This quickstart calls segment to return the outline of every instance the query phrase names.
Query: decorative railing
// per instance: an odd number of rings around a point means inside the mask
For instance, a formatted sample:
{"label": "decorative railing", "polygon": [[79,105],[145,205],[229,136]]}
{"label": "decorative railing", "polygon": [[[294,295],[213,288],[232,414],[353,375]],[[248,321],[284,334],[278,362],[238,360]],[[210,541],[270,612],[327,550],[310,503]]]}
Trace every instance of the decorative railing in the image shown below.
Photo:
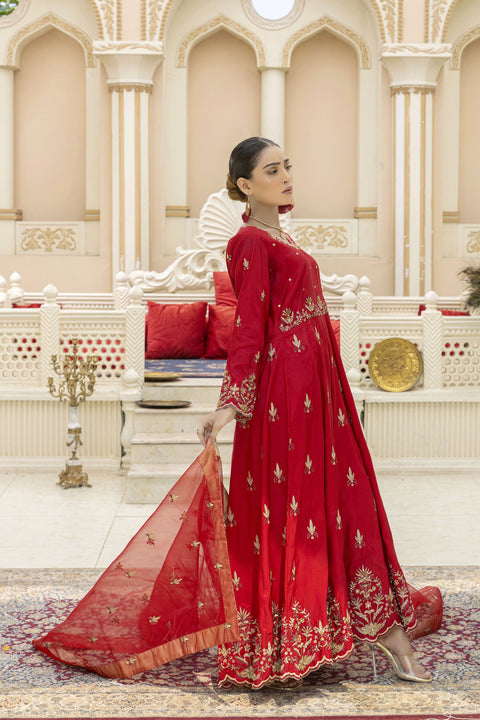
{"label": "decorative railing", "polygon": [[[124,273],[119,273],[114,293],[90,294],[60,294],[51,284],[41,293],[24,293],[19,275],[14,273],[7,282],[0,277],[0,390],[19,386],[45,388],[51,371],[51,356],[67,351],[72,337],[79,337],[82,353],[96,349],[99,357],[96,395],[115,392],[119,398],[124,393],[139,393],[143,384],[144,362],[144,319],[146,298],[141,287],[132,285]],[[445,388],[478,387],[480,383],[480,316],[444,316],[438,308],[461,309],[461,299],[449,297],[441,298],[431,291],[424,298],[404,297],[374,297],[370,291],[370,280],[365,277],[359,280],[357,294],[347,290],[342,296],[326,296],[331,316],[340,319],[341,353],[351,384],[366,390],[376,388],[368,373],[369,356],[376,343],[390,337],[401,337],[414,343],[422,353],[424,370],[422,379],[417,386],[428,390]],[[199,291],[163,292],[148,293],[148,299],[165,303],[193,302],[199,300],[214,302],[213,287]],[[33,302],[42,303],[39,309],[12,309],[12,303],[28,304]],[[422,315],[418,314],[420,304],[427,306]]]}

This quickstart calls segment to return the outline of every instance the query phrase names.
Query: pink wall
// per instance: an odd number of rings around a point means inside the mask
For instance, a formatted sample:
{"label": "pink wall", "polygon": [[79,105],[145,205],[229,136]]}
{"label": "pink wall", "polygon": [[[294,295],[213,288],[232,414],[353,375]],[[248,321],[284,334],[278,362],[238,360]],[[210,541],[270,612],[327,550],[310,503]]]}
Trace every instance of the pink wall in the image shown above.
{"label": "pink wall", "polygon": [[218,191],[225,186],[229,155],[235,144],[246,137],[259,134],[260,128],[260,74],[256,66],[256,59],[253,49],[243,41],[225,31],[219,31],[192,48],[189,59],[188,113],[188,196],[191,216],[197,217],[202,206],[210,193]]}
{"label": "pink wall", "polygon": [[77,42],[57,30],[51,30],[30,43],[22,53],[20,70],[15,74],[15,202],[17,207],[23,210],[23,219],[27,221],[56,220],[83,220],[85,207],[85,60],[83,50]]}
{"label": "pink wall", "polygon": [[358,60],[355,52],[347,43],[324,31],[303,43],[294,50],[290,69],[286,77],[286,148],[294,163],[296,198],[296,217],[353,218],[356,196],[357,118],[358,110]]}

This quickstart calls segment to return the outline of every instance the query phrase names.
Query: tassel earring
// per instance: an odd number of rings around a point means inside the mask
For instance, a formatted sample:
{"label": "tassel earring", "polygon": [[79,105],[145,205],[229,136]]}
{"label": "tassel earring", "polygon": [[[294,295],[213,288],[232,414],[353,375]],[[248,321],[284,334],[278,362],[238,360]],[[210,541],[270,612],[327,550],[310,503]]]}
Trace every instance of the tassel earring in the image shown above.
{"label": "tassel earring", "polygon": [[247,200],[245,208],[245,214],[247,217],[248,218],[251,214],[251,206],[248,199]]}

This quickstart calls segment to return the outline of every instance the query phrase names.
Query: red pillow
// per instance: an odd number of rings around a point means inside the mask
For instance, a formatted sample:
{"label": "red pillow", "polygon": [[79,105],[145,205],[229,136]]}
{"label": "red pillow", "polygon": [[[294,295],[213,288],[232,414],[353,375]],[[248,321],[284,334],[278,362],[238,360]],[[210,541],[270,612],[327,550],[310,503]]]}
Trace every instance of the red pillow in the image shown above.
{"label": "red pillow", "polygon": [[12,308],[21,309],[36,309],[41,307],[43,303],[28,303],[24,304],[16,303],[12,303]]}
{"label": "red pillow", "polygon": [[227,358],[231,335],[233,330],[236,308],[225,304],[218,305],[209,305],[209,315],[207,327],[206,345],[205,358]]}
{"label": "red pillow", "polygon": [[213,274],[214,279],[215,299],[216,305],[236,306],[237,300],[227,271],[215,271]]}
{"label": "red pillow", "polygon": [[331,323],[332,327],[338,347],[340,348],[340,320],[338,319],[331,319]]}
{"label": "red pillow", "polygon": [[148,301],[148,326],[147,347],[145,355],[146,359],[177,358],[198,358],[202,356],[205,348],[206,302],[200,302],[189,304],[161,304]]}
{"label": "red pillow", "polygon": [[[467,311],[460,311],[437,307],[441,314],[445,316],[468,316],[471,314]],[[420,304],[418,314],[420,315],[426,308],[426,304]]]}

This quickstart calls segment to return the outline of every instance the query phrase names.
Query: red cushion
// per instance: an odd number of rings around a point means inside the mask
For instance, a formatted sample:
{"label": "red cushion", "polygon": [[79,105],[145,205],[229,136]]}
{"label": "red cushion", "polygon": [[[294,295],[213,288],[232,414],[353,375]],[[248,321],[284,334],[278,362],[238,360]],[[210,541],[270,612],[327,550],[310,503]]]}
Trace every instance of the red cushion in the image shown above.
{"label": "red cushion", "polygon": [[41,307],[42,303],[30,303],[24,304],[16,303],[12,303],[12,308],[21,309],[36,309]]}
{"label": "red cushion", "polygon": [[148,301],[148,326],[147,347],[145,355],[146,359],[175,358],[198,358],[203,355],[205,346],[206,311],[207,305],[206,301],[189,304],[161,304]]}
{"label": "red cushion", "polygon": [[331,323],[337,343],[337,344],[340,349],[340,320],[338,319],[331,319]]}
{"label": "red cushion", "polygon": [[225,304],[218,305],[209,305],[209,315],[207,327],[206,345],[205,358],[227,358],[231,335],[233,330],[236,308]]}
{"label": "red cushion", "polygon": [[[468,316],[471,314],[467,311],[461,311],[453,310],[445,308],[437,307],[441,314],[445,316]],[[418,314],[420,315],[426,308],[426,304],[420,304]]]}
{"label": "red cushion", "polygon": [[221,305],[236,306],[237,302],[237,299],[233,290],[228,272],[217,271],[213,273],[214,279],[215,299],[216,305]]}

